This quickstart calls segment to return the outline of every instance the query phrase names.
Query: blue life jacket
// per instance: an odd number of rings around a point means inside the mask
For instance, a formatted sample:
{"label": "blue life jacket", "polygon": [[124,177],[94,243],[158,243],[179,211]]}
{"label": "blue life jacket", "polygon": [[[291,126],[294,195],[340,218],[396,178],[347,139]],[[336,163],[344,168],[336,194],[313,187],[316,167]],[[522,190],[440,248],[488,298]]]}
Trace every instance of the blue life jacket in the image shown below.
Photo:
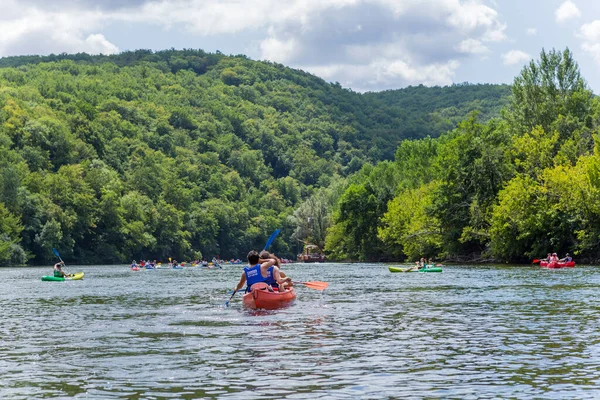
{"label": "blue life jacket", "polygon": [[274,288],[278,288],[279,287],[277,282],[274,277],[274,266],[271,266],[267,271],[267,277],[265,282],[269,285],[270,285]]}
{"label": "blue life jacket", "polygon": [[244,268],[244,272],[246,276],[246,281],[247,285],[246,292],[251,292],[251,286],[256,283],[262,282],[266,282],[267,278],[264,277],[261,273],[261,264],[257,264],[253,266],[248,266]]}

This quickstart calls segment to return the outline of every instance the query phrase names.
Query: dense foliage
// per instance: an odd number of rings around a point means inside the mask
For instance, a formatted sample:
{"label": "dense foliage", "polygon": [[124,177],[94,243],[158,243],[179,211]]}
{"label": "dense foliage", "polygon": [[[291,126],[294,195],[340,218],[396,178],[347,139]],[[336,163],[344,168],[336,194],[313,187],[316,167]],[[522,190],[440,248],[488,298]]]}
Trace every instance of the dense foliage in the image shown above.
{"label": "dense foliage", "polygon": [[[460,123],[456,128],[436,139],[405,140],[397,149],[395,162],[364,168],[340,197],[334,212],[333,225],[329,228],[326,248],[331,255],[340,258],[377,259],[433,257],[438,259],[523,261],[553,252],[577,254],[580,259],[596,260],[600,258],[600,139],[598,135],[600,104],[582,78],[569,49],[562,51],[542,51],[539,60],[530,62],[515,79],[510,100],[501,117],[485,121],[475,113]],[[364,215],[364,206],[368,204],[371,226],[365,226],[357,215]]]}
{"label": "dense foliage", "polygon": [[[457,115],[476,109],[487,115],[497,115],[505,99],[498,95],[504,87],[469,85],[437,89],[411,88],[428,107],[405,112],[406,105],[395,100],[394,93],[362,95],[328,83],[312,75],[277,64],[253,61],[241,56],[210,54],[197,50],[139,51],[110,56],[63,55],[0,58],[0,264],[45,263],[53,260],[52,247],[57,248],[65,260],[88,263],[123,262],[135,258],[164,259],[171,257],[181,260],[204,256],[241,257],[251,248],[262,248],[264,241],[275,228],[283,228],[272,249],[290,257],[303,240],[324,244],[332,208],[347,185],[346,179],[367,165],[357,180],[392,170],[389,162],[371,169],[370,164],[393,159],[395,149],[404,139],[438,135],[453,124]],[[356,182],[356,193],[343,195],[344,202],[360,201],[365,192],[372,196],[365,215],[358,215],[351,207],[341,208],[341,215],[361,217],[360,226],[369,230],[369,241],[354,235],[348,245],[367,250],[377,241],[375,228],[369,225],[369,218],[381,218],[395,192],[372,181],[370,185]],[[479,99],[469,95],[473,90],[482,91]],[[369,254],[379,254],[382,250],[373,248]],[[440,95],[450,89],[451,96]]]}

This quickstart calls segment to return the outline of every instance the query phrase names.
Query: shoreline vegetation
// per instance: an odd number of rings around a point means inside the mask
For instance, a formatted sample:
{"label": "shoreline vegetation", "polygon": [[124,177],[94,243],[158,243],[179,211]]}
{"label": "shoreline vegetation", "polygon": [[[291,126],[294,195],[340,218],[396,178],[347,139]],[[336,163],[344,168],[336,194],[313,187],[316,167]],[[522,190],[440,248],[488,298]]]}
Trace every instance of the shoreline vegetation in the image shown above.
{"label": "shoreline vegetation", "polygon": [[598,130],[600,123],[600,100],[592,95],[570,51],[542,50],[539,58],[526,65],[511,86],[458,84],[442,88],[417,87],[360,94],[307,73],[277,64],[191,49],[158,51],[141,50],[108,56],[82,54],[0,58],[0,238],[0,265],[51,264],[55,259],[51,248],[57,248],[68,264],[125,264],[132,259],[162,259],[243,258],[250,248],[259,249],[270,232],[282,229],[271,249],[280,256],[293,259],[309,243],[322,248],[328,260],[384,261],[413,260],[426,256],[443,263],[464,260],[522,264],[550,252],[574,254],[578,262],[600,260],[600,152]]}

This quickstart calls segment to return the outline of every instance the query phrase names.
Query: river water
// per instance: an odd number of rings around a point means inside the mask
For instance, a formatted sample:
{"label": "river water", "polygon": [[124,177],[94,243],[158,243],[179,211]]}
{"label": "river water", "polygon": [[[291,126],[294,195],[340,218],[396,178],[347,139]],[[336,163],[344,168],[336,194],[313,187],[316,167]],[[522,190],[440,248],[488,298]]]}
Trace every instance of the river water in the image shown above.
{"label": "river water", "polygon": [[323,292],[297,285],[297,301],[288,308],[269,312],[248,312],[241,307],[241,295],[234,298],[227,309],[224,304],[241,273],[241,266],[225,266],[223,270],[202,269],[131,271],[125,266],[69,266],[67,272],[85,271],[84,281],[42,282],[40,277],[51,273],[51,268],[2,269],[4,283],[0,295],[0,399],[65,398],[131,399],[194,398],[386,398],[471,399],[502,398],[585,399],[600,398],[600,333],[598,296],[600,269],[592,267],[548,271],[529,266],[447,266],[442,273],[390,273],[384,264],[289,264],[283,269],[297,281],[329,281],[330,287]]}

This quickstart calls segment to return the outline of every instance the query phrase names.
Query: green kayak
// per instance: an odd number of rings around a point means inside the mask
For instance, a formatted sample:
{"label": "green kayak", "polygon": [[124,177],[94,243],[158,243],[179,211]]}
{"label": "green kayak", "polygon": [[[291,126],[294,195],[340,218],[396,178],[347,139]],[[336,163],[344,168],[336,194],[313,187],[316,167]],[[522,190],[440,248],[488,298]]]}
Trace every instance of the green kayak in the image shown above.
{"label": "green kayak", "polygon": [[84,275],[84,273],[83,272],[73,273],[72,275],[65,278],[61,277],[49,276],[42,276],[41,279],[43,281],[57,281],[74,280],[78,280],[83,279]]}
{"label": "green kayak", "polygon": [[402,268],[400,267],[388,266],[389,271],[394,273],[399,272],[441,272],[443,271],[442,267],[437,267],[432,265],[427,267],[419,270],[418,270],[414,267]]}
{"label": "green kayak", "polygon": [[428,267],[420,270],[417,272],[443,272],[442,267]]}

